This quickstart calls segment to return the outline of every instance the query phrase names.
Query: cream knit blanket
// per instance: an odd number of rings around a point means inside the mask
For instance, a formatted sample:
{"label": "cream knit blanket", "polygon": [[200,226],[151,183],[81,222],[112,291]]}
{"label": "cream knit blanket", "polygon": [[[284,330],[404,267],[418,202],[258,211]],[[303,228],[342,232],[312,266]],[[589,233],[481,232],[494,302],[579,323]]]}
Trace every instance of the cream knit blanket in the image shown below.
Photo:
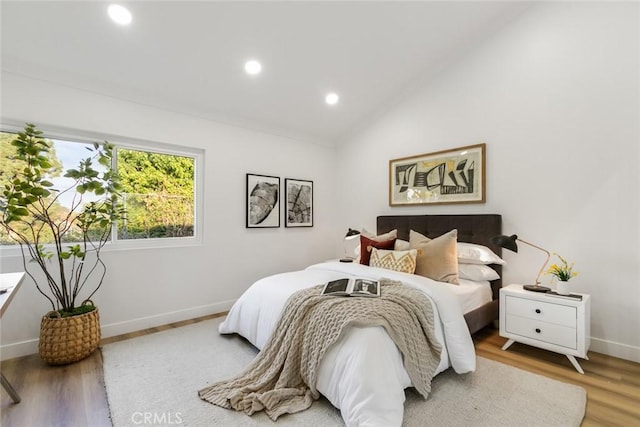
{"label": "cream knit blanket", "polygon": [[377,298],[326,296],[320,295],[322,285],[296,292],[288,300],[283,313],[273,333],[262,350],[243,373],[232,379],[221,381],[202,389],[198,393],[201,399],[224,408],[242,411],[250,415],[263,409],[274,422],[281,414],[298,412],[308,408],[320,396],[315,387],[319,365],[325,353],[339,338],[348,325],[383,326],[402,353],[405,367],[416,390],[426,398],[431,389],[431,380],[440,360],[441,346],[436,339],[433,324],[434,319],[431,302],[425,294],[395,281],[381,279],[381,296]]}

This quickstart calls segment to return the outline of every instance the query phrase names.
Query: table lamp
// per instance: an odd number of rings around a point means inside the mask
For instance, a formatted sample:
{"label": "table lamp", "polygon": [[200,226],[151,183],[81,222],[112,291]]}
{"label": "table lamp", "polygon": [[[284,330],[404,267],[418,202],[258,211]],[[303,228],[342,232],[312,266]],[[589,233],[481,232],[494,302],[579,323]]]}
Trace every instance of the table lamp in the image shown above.
{"label": "table lamp", "polygon": [[549,292],[551,288],[540,286],[540,278],[550,258],[550,252],[545,249],[526,241],[519,239],[517,235],[505,236],[507,235],[499,235],[491,238],[490,240],[493,244],[517,253],[518,251],[517,241],[535,248],[542,251],[547,255],[546,259],[537,276],[534,285],[524,285],[523,289],[536,292]]}
{"label": "table lamp", "polygon": [[[356,238],[360,235],[360,232],[354,229],[351,228],[350,227],[344,237],[344,242],[352,240]],[[341,261],[339,262],[351,262],[355,259],[354,258],[347,255],[347,251],[346,247],[343,242],[343,247],[345,256],[339,260]]]}

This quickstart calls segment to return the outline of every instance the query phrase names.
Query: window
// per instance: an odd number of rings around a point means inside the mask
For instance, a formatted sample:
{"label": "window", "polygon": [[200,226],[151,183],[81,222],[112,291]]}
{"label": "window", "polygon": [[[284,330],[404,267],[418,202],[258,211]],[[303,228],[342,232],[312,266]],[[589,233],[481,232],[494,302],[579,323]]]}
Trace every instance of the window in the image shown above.
{"label": "window", "polygon": [[118,228],[117,239],[140,239],[194,236],[194,181],[195,159],[191,157],[137,150],[116,148],[116,164],[122,188],[123,203],[127,213],[126,218]]}
{"label": "window", "polygon": [[[79,161],[88,156],[86,148],[93,145],[87,141],[107,140],[115,146],[113,167],[117,170],[122,187],[121,194],[123,203],[127,212],[126,218],[116,224],[112,233],[112,243],[128,246],[144,245],[163,246],[199,240],[198,232],[201,228],[196,225],[197,207],[200,203],[196,195],[196,188],[202,188],[197,184],[202,156],[201,151],[137,141],[119,143],[112,137],[94,137],[90,135],[86,138],[71,137],[59,138],[51,136],[45,141],[52,147],[50,162],[54,165],[53,174],[47,179],[53,183],[53,189],[62,190],[73,184],[73,179],[63,177],[66,170],[77,167]],[[9,132],[0,132],[0,190],[21,164],[10,159],[15,150],[11,143],[17,134]],[[54,211],[62,218],[67,215],[74,201],[74,191],[64,192],[55,193],[57,199],[52,201],[58,208]],[[18,245],[7,234],[4,229],[0,229],[0,246]],[[71,229],[65,240],[74,242],[74,233]],[[81,203],[92,201],[87,192]],[[94,169],[99,169],[100,165],[94,165]],[[41,241],[45,244],[52,241]]]}

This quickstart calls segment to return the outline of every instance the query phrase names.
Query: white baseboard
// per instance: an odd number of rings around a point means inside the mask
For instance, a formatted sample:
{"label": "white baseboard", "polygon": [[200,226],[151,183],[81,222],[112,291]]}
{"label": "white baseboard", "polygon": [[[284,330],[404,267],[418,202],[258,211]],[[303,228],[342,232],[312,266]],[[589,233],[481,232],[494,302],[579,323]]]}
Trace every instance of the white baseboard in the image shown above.
{"label": "white baseboard", "polygon": [[0,359],[2,361],[14,358],[28,355],[33,354],[38,352],[38,339],[33,339],[9,344],[0,346]]}
{"label": "white baseboard", "polygon": [[[221,312],[228,311],[236,300],[231,300],[172,312],[105,325],[102,325],[102,337],[105,338],[181,321]],[[591,337],[590,351],[640,363],[640,348],[632,346]],[[5,360],[37,353],[38,349],[38,338],[0,346],[0,359]]]}
{"label": "white baseboard", "polygon": [[163,325],[191,319],[211,314],[224,312],[229,310],[236,300],[232,300],[213,304],[205,305],[167,313],[110,324],[102,325],[101,332],[103,338],[111,337]]}
{"label": "white baseboard", "polygon": [[594,338],[592,336],[589,351],[593,351],[599,353],[635,362],[640,364],[640,347],[636,347],[625,344]]}
{"label": "white baseboard", "polygon": [[[102,338],[106,338],[181,321],[217,313],[228,311],[236,300],[231,300],[207,305],[199,306],[182,310],[115,323],[101,325],[101,332]],[[38,338],[0,346],[0,360],[5,360],[37,353],[38,351]]]}

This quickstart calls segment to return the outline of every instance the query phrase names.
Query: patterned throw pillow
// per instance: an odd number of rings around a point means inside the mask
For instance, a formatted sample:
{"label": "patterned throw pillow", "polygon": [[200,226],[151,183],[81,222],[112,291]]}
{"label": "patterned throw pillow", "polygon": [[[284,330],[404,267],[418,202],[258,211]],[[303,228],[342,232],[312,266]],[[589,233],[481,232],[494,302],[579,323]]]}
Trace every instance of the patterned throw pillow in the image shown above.
{"label": "patterned throw pillow", "polygon": [[371,252],[373,248],[389,250],[393,249],[395,242],[395,238],[385,241],[378,241],[370,239],[360,234],[360,247],[361,247],[359,260],[360,264],[366,265],[370,265],[370,260]]}
{"label": "patterned throw pillow", "polygon": [[402,251],[397,251],[372,248],[369,266],[413,274],[415,271],[416,265],[417,249]]}

